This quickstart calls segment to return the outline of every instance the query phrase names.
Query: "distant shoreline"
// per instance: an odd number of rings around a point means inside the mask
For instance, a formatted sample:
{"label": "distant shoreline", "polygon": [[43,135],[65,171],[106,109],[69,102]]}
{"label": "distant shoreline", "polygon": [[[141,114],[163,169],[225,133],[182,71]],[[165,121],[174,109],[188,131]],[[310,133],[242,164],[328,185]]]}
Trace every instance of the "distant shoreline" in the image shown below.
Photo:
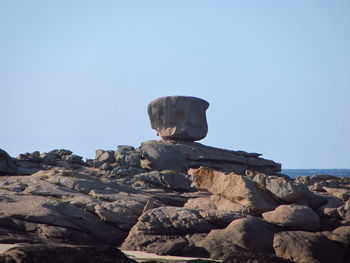
{"label": "distant shoreline", "polygon": [[318,174],[327,174],[332,175],[338,177],[350,177],[350,169],[319,169],[315,168],[317,169],[282,169],[282,173],[287,175],[291,177],[291,178],[295,178],[298,176],[304,175],[305,176],[312,176]]}

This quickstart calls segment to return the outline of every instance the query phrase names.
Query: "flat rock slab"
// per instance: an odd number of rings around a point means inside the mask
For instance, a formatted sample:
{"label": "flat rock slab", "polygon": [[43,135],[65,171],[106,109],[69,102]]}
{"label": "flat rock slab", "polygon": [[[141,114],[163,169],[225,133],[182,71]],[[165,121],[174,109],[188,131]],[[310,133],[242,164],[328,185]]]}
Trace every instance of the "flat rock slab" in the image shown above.
{"label": "flat rock slab", "polygon": [[169,140],[163,140],[157,141],[144,141],[138,149],[142,157],[141,164],[143,168],[149,168],[161,171],[162,170],[166,170],[187,171],[188,168],[199,168],[200,166],[204,166],[227,172],[234,172],[240,174],[245,174],[246,170],[250,170],[270,174],[281,172],[281,164],[260,157],[261,154],[253,153],[249,153],[242,151],[235,151],[207,146],[196,142],[192,142]]}

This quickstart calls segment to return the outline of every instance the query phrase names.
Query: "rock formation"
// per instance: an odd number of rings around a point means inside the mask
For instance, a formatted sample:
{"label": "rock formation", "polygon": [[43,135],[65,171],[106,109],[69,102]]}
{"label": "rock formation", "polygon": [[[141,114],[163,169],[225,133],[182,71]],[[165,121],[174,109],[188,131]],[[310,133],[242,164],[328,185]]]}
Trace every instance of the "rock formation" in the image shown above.
{"label": "rock formation", "polygon": [[164,255],[175,255],[222,259],[227,263],[248,262],[266,263],[270,262],[299,263],[320,262],[345,263],[350,261],[350,178],[341,178],[328,175],[316,175],[312,177],[299,177],[295,180],[279,173],[281,168],[279,163],[261,158],[260,154],[214,148],[193,141],[194,133],[185,139],[165,139],[143,142],[139,148],[121,145],[112,150],[97,149],[95,158],[85,160],[67,149],[56,149],[46,153],[35,152],[22,154],[16,158],[12,158],[4,151],[0,151],[0,244],[17,244],[15,248],[9,249],[0,255],[0,262],[124,262],[132,262],[112,247],[120,246],[122,250],[137,250]]}
{"label": "rock formation", "polygon": [[203,139],[206,135],[208,131],[206,116],[205,113],[210,104],[204,100],[195,97],[181,96],[169,96],[156,99],[149,103],[148,108],[148,112],[152,128],[156,130],[158,135],[165,139],[171,139],[189,141],[195,141]]}

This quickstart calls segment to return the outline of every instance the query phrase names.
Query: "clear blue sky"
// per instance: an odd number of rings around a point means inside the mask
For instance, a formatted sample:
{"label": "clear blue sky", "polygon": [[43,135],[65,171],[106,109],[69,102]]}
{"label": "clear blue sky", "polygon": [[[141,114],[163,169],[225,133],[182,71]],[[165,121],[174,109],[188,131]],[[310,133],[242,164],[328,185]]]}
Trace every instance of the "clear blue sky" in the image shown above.
{"label": "clear blue sky", "polygon": [[207,112],[209,131],[202,143],[223,148],[263,153],[265,157],[282,163],[283,168],[350,168],[350,0],[238,1],[206,1],[202,0],[146,1],[29,0],[1,0],[0,5],[0,89],[1,93],[0,146],[12,156],[37,150],[44,152],[57,148],[65,148],[85,157],[93,157],[96,149],[114,149],[121,144],[137,146],[143,141],[158,138],[150,126],[146,110],[148,102],[158,97],[170,95],[190,95],[205,99],[211,104]]}

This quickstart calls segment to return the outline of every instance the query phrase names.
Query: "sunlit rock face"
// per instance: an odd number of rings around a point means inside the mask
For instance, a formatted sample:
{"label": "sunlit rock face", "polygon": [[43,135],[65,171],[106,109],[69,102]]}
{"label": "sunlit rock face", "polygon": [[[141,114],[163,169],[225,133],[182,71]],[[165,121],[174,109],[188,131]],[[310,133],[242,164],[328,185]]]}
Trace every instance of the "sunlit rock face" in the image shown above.
{"label": "sunlit rock face", "polygon": [[190,141],[195,141],[203,139],[207,135],[208,127],[206,117],[206,111],[209,106],[208,102],[200,98],[185,96],[170,96],[158,98],[149,103],[148,108],[148,112],[152,128],[156,130],[158,135],[164,139],[168,139]]}

